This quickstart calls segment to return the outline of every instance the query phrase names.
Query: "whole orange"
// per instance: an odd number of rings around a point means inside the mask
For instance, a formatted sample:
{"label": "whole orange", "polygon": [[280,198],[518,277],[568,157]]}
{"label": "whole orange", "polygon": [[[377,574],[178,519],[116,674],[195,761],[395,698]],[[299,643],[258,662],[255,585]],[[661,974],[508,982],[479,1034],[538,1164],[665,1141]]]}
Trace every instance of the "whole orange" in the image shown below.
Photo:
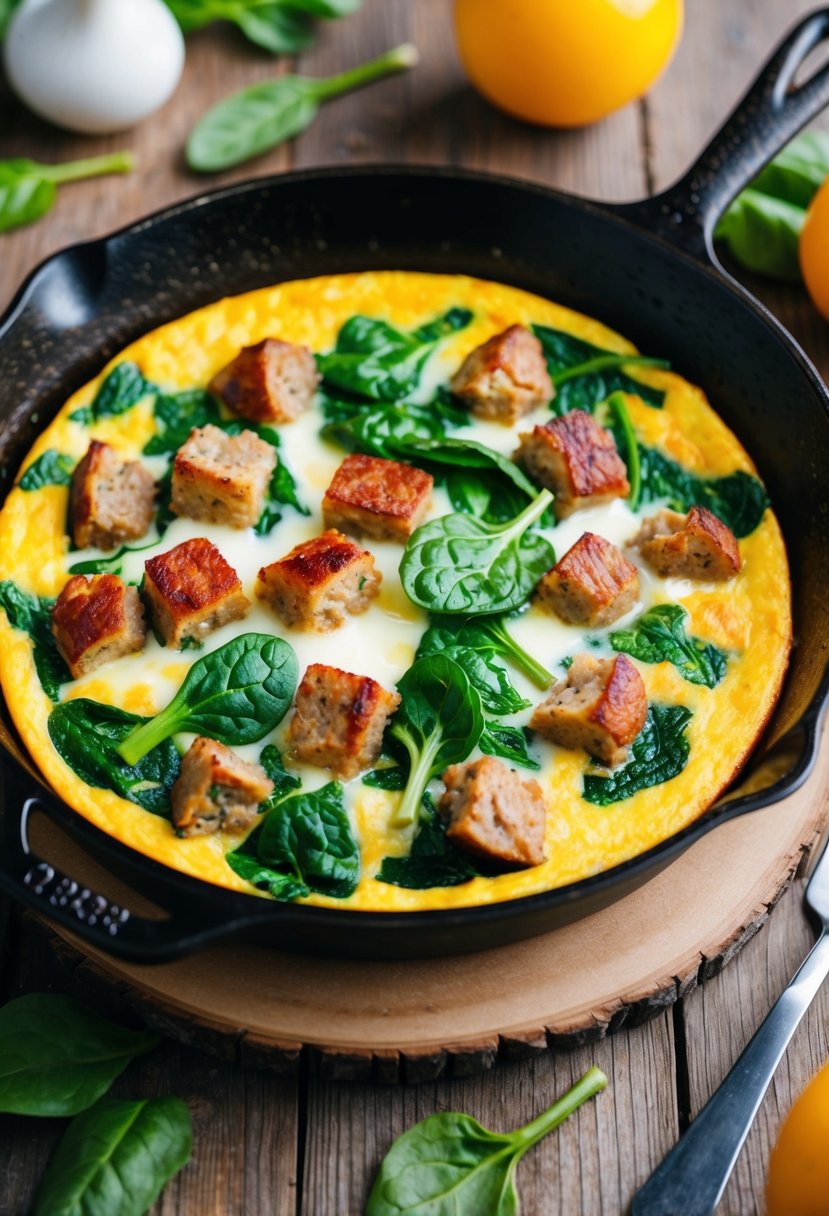
{"label": "whole orange", "polygon": [[811,1081],[792,1107],[781,1129],[770,1159],[767,1187],[767,1216],[825,1216],[829,1208],[829,1063]]}
{"label": "whole orange", "polygon": [[798,248],[801,271],[808,291],[818,311],[829,321],[829,179],[827,179],[814,197],[807,211],[805,222],[800,235]]}

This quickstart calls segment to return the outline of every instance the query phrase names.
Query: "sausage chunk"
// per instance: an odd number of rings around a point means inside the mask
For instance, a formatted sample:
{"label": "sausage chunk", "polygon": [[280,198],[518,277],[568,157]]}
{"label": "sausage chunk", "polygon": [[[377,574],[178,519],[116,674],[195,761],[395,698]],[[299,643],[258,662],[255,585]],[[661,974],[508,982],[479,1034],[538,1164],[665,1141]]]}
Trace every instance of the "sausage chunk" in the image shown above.
{"label": "sausage chunk", "polygon": [[259,570],[256,594],[270,604],[286,625],[326,632],[339,628],[349,616],[364,613],[378,593],[383,575],[375,569],[374,556],[338,531],[332,529],[309,541],[298,545],[283,558]]}
{"label": "sausage chunk", "polygon": [[108,661],[142,649],[147,634],[143,608],[136,588],[125,584],[117,575],[107,573],[88,577],[79,574],[71,577],[62,590],[53,608],[51,625],[58,649],[75,679],[90,672]]}
{"label": "sausage chunk", "polygon": [[552,399],[554,392],[541,343],[526,326],[515,324],[476,348],[468,355],[451,381],[451,391],[466,404],[477,417],[494,420],[511,426],[528,412]]}
{"label": "sausage chunk", "polygon": [[628,496],[630,488],[625,466],[618,453],[611,432],[597,424],[590,413],[580,410],[575,410],[523,434],[515,458],[524,467],[531,479],[555,494],[554,510],[561,520],[580,509],[606,503],[614,498]]}
{"label": "sausage chunk", "polygon": [[554,684],[547,698],[536,707],[529,725],[549,740],[568,749],[582,748],[609,766],[616,766],[626,759],[628,747],[642,730],[647,714],[647,697],[641,676],[631,661],[623,654],[607,659],[598,659],[586,654],[579,654],[574,659],[566,678]]}
{"label": "sausage chunk", "polygon": [[194,430],[176,454],[173,467],[171,505],[176,514],[208,522],[239,528],[253,526],[261,516],[269,483],[277,461],[277,455],[273,446],[247,430],[238,435],[229,435],[217,427],[209,424]]}
{"label": "sausage chunk", "polygon": [[386,723],[400,703],[400,694],[386,690],[373,679],[321,664],[313,664],[308,667],[297,691],[295,712],[289,726],[288,739],[295,755],[301,761],[331,769],[336,775],[348,779],[373,764],[379,757]]}
{"label": "sausage chunk", "polygon": [[609,625],[630,610],[638,598],[639,590],[638,570],[615,545],[595,533],[585,532],[552,569],[541,580],[536,590],[540,602],[566,622],[600,628]]}
{"label": "sausage chunk", "polygon": [[535,866],[544,862],[545,806],[542,790],[535,780],[524,780],[502,761],[488,756],[452,766],[442,775],[447,790],[439,799],[439,810],[450,819],[446,835],[459,846],[489,860],[515,867]]}
{"label": "sausage chunk", "polygon": [[87,452],[74,471],[71,484],[70,499],[73,539],[78,548],[92,547],[109,550],[124,542],[142,537],[147,531],[153,519],[156,485],[150,472],[138,461],[122,461],[110,445],[93,439]]}
{"label": "sausage chunk", "polygon": [[645,521],[631,544],[638,547],[644,560],[662,577],[680,577],[710,581],[726,581],[736,576],[742,567],[737,539],[732,532],[719,518],[706,508],[695,506],[685,515],[664,508]]}
{"label": "sausage chunk", "polygon": [[251,605],[243,592],[240,579],[215,546],[205,538],[195,538],[184,542],[165,553],[145,561],[144,594],[150,610],[154,627],[166,644],[179,647],[189,638],[200,640],[227,622],[244,617]]}
{"label": "sausage chunk", "polygon": [[179,836],[208,835],[219,830],[239,831],[249,826],[256,816],[260,805],[273,791],[274,785],[259,765],[244,761],[229,748],[214,740],[200,736],[195,739],[182,760],[179,776],[170,790],[173,823]]}
{"label": "sausage chunk", "polygon": [[409,465],[382,458],[353,453],[342,462],[326,492],[322,503],[324,522],[328,528],[341,528],[348,532],[381,540],[396,540],[404,543],[422,521],[429,507],[433,482],[431,475]]}
{"label": "sausage chunk", "polygon": [[235,359],[216,374],[209,386],[210,391],[219,396],[228,408],[236,414],[252,421],[267,423],[290,423],[308,409],[320,378],[313,355],[306,347],[285,342],[275,338],[268,338],[255,345],[243,348]]}

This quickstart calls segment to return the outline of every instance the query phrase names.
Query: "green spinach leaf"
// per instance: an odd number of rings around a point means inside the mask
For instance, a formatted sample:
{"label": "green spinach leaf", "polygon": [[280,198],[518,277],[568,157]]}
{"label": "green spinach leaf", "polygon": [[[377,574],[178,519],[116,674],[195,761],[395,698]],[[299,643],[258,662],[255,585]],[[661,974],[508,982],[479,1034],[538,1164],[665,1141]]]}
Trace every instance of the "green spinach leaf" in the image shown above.
{"label": "green spinach leaf", "polygon": [[699,477],[656,449],[639,444],[639,457],[641,472],[641,502],[645,504],[654,501],[667,500],[669,506],[678,511],[686,512],[693,505],[706,506],[740,538],[750,535],[759,525],[769,504],[764,486],[757,478],[741,470],[719,478]]}
{"label": "green spinach leaf", "polygon": [[822,131],[807,131],[799,134],[758,174],[751,184],[752,189],[806,209],[829,174],[829,133]]}
{"label": "green spinach leaf", "polygon": [[716,646],[688,635],[684,626],[689,613],[679,604],[659,604],[648,610],[626,629],[610,632],[609,641],[615,651],[622,651],[645,663],[670,662],[687,682],[711,688],[716,687],[725,675],[727,664],[727,655]]}
{"label": "green spinach leaf", "polygon": [[480,653],[487,653],[501,656],[523,673],[541,690],[547,690],[555,677],[516,642],[507,629],[504,616],[477,616],[473,618],[432,615],[430,627],[423,636],[420,646],[424,648],[424,653],[437,653],[446,647],[458,644],[473,648]]}
{"label": "green spinach leaf", "polygon": [[389,791],[401,791],[405,789],[408,778],[408,765],[394,764],[389,766],[375,769],[365,774],[362,778],[362,783],[369,787]]}
{"label": "green spinach leaf", "polygon": [[153,541],[144,546],[132,547],[124,545],[111,555],[105,558],[84,560],[74,563],[68,568],[68,572],[73,575],[88,575],[108,573],[120,575],[122,571],[124,557],[128,554],[145,551],[155,546],[157,542]]}
{"label": "green spinach leaf", "polygon": [[0,1008],[0,1112],[51,1117],[74,1115],[92,1105],[124,1070],[132,1059],[152,1049],[159,1040],[154,1036],[125,1029],[105,1021],[66,995],[31,993],[11,1001]]}
{"label": "green spinach leaf", "polygon": [[298,662],[293,648],[284,640],[264,634],[246,633],[228,642],[194,662],[175,697],[164,710],[129,734],[117,748],[118,753],[129,765],[135,765],[157,745],[177,732],[192,731],[231,746],[255,742],[262,738],[282,720],[292,701],[298,678]]}
{"label": "green spinach leaf", "polygon": [[20,0],[0,0],[0,42],[3,39],[9,22],[15,10],[20,5]]}
{"label": "green spinach leaf", "polygon": [[599,806],[606,806],[629,798],[641,790],[669,781],[684,770],[690,751],[690,744],[684,731],[693,716],[692,710],[680,705],[655,704],[650,705],[644,727],[632,745],[630,755],[626,762],[605,777],[587,773],[583,780],[583,796],[585,800]]}
{"label": "green spinach leaf", "polygon": [[772,278],[796,282],[800,280],[798,249],[800,234],[807,214],[804,209],[782,199],[748,188],[743,190],[731,204],[717,225],[716,238],[727,246],[732,256],[745,268]]}
{"label": "green spinach leaf", "polygon": [[250,41],[275,54],[290,54],[306,49],[313,37],[313,19],[318,18],[332,19],[343,16],[358,9],[363,0],[166,0],[186,34],[219,20],[224,20],[235,24]]}
{"label": "green spinach leaf", "polygon": [[34,596],[24,591],[11,580],[3,580],[0,584],[0,606],[5,610],[10,625],[27,633],[32,641],[35,667],[44,691],[52,701],[58,701],[60,685],[72,679],[69,670],[59,652],[51,627],[51,615],[55,600],[48,598]]}
{"label": "green spinach leaf", "polygon": [[268,777],[274,784],[274,790],[270,797],[260,808],[263,813],[271,808],[289,793],[300,788],[301,784],[300,778],[286,770],[279,750],[274,745],[270,744],[264,747],[261,753],[259,762]]}
{"label": "green spinach leaf", "polygon": [[27,467],[18,484],[20,490],[32,492],[49,485],[65,486],[71,483],[72,475],[76,462],[73,457],[49,448]]}
{"label": "green spinach leaf", "polygon": [[150,720],[117,708],[84,698],[77,698],[57,704],[48,718],[48,732],[54,746],[67,765],[88,785],[109,789],[153,814],[170,817],[169,792],[179,773],[180,756],[172,740],[162,738],[130,766],[119,754],[119,747],[134,731]]}
{"label": "green spinach leaf", "polygon": [[384,858],[376,878],[381,882],[409,889],[423,889],[461,885],[480,873],[471,862],[446,836],[446,823],[439,814],[430,796],[425,793],[417,832],[409,854],[404,856],[391,856]]}
{"label": "green spinach leaf", "polygon": [[35,1203],[34,1216],[144,1216],[171,1177],[189,1160],[192,1148],[191,1122],[187,1106],[178,1098],[164,1097],[136,1101],[104,1098],[70,1123],[43,1178]]}
{"label": "green spinach leaf", "polygon": [[502,758],[513,764],[535,771],[540,771],[541,765],[530,750],[532,732],[527,728],[521,728],[505,725],[491,720],[486,722],[478,744],[480,750],[486,754]]}
{"label": "green spinach leaf", "polygon": [[144,454],[153,456],[176,452],[188,439],[192,429],[212,424],[216,425],[220,420],[220,407],[215,397],[204,389],[193,389],[174,393],[158,392],[155,398],[153,409],[158,432],[147,441],[143,449]]}
{"label": "green spinach leaf", "polygon": [[433,628],[424,633],[416,653],[416,658],[423,658],[436,653],[441,653],[462,667],[474,688],[479,692],[484,707],[494,713],[501,715],[517,713],[530,706],[530,702],[521,696],[514,687],[505,666],[491,650],[479,652],[471,646],[456,642],[448,642]]}
{"label": "green spinach leaf", "polygon": [[294,478],[281,456],[272,475],[262,513],[254,528],[254,532],[260,536],[268,535],[273,528],[283,518],[282,506],[289,506],[304,516],[310,515],[310,511],[300,500]]}
{"label": "green spinach leaf", "polygon": [[396,1140],[382,1162],[367,1202],[365,1216],[488,1216],[517,1216],[519,1203],[515,1187],[515,1169],[522,1156],[607,1084],[607,1077],[597,1068],[591,1068],[562,1098],[532,1122],[510,1134],[490,1132],[469,1115],[453,1112],[440,1112],[411,1127]]}
{"label": "green spinach leaf", "polygon": [[[0,161],[0,233],[34,222],[50,210],[56,199],[58,187],[65,183],[103,174],[130,172],[135,164],[132,155],[125,151],[61,164],[42,164],[26,158],[17,158]],[[0,39],[10,12],[8,0],[0,0]]]}
{"label": "green spinach leaf", "polygon": [[335,443],[349,451],[356,451],[391,459],[399,459],[409,456],[408,444],[416,440],[439,440],[446,437],[448,430],[468,424],[468,416],[454,406],[449,395],[440,389],[432,402],[425,404],[409,402],[404,404],[384,403],[366,403],[353,399],[335,398],[323,393],[323,411],[327,421],[321,432],[322,437]]}
{"label": "green spinach leaf", "polygon": [[670,365],[663,360],[637,355],[621,355],[594,345],[563,331],[540,325],[533,325],[533,331],[541,342],[556,391],[550,408],[557,414],[562,415],[574,409],[581,409],[590,412],[614,392],[619,391],[639,396],[642,401],[654,408],[662,408],[666,394],[632,377],[623,369],[636,366],[666,368]]}

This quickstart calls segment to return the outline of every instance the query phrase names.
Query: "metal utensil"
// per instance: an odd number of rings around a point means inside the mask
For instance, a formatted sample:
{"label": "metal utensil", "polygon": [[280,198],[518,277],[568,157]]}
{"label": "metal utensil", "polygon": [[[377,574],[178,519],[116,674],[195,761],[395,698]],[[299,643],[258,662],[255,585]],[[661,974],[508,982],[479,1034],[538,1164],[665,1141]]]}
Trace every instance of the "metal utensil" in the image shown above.
{"label": "metal utensil", "polygon": [[755,1033],[728,1075],[673,1149],[634,1197],[630,1216],[713,1216],[768,1086],[792,1036],[829,971],[829,846],[825,848],[804,892],[804,903],[821,925],[821,933],[810,953]]}

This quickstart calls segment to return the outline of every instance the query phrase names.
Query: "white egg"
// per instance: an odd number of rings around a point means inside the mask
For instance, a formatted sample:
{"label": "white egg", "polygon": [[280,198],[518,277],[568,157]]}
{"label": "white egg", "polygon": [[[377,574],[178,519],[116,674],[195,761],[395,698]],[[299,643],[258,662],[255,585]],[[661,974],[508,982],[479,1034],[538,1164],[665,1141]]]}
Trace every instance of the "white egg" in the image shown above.
{"label": "white egg", "polygon": [[25,0],[10,22],[4,46],[5,68],[12,88],[33,111],[56,124],[79,132],[100,134],[123,130],[149,115],[169,98],[178,83],[184,63],[184,41],[179,27],[163,0]]}

